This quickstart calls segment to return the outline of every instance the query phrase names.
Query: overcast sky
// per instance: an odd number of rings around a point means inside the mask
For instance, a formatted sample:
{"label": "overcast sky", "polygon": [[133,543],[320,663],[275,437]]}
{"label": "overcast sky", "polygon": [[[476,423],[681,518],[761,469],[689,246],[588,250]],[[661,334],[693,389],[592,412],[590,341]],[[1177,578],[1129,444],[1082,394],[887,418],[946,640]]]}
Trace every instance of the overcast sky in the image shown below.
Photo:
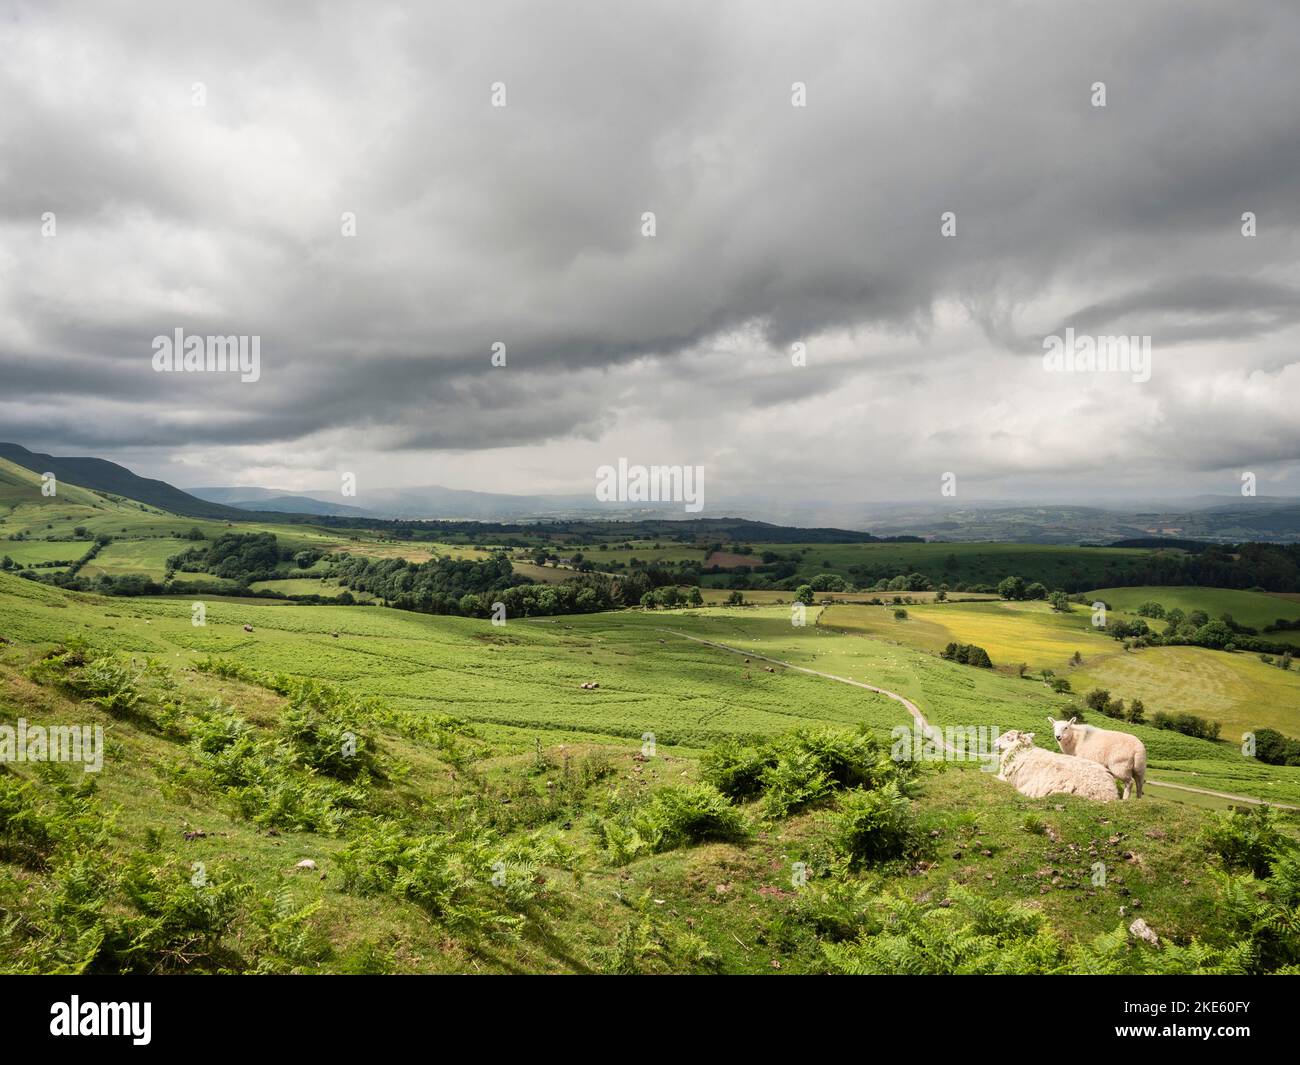
{"label": "overcast sky", "polygon": [[[350,470],[361,487],[430,484],[503,492],[588,492],[602,463],[704,465],[709,493],[874,500],[939,498],[942,473],[956,473],[959,496],[1061,499],[1235,492],[1251,470],[1262,494],[1300,494],[1300,4],[1281,2],[951,3],[514,3],[364,4],[0,3],[0,438],[59,454],[97,454],[178,484],[330,489]],[[152,339],[175,331],[261,336],[261,378],[153,372]],[[1152,375],[1047,373],[1041,340],[1070,326],[1078,333],[1150,335]],[[792,83],[806,83],[806,107],[792,107]],[[507,345],[506,367],[490,365],[495,341]],[[956,236],[940,235],[945,211],[956,212]],[[1245,211],[1256,213],[1258,236],[1242,236]],[[342,235],[342,213],[356,214],[356,236]],[[656,235],[641,234],[645,211],[656,212]],[[1093,106],[1093,83],[1105,82],[1106,107]],[[807,365],[791,365],[794,343],[806,345]]]}

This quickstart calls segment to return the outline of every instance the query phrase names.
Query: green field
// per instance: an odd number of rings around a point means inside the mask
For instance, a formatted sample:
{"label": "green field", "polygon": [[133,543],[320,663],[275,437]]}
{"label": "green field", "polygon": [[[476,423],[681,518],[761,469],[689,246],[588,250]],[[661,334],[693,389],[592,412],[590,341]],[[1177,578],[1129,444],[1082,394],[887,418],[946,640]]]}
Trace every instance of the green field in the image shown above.
{"label": "green field", "polygon": [[82,557],[94,541],[60,541],[32,540],[10,541],[0,541],[0,558],[8,556],[16,563],[24,567],[34,563],[57,561],[74,562]]}
{"label": "green field", "polygon": [[[62,591],[0,573],[0,719],[105,720],[113,737],[97,800],[116,811],[96,852],[96,883],[113,884],[143,861],[167,876],[189,877],[193,862],[204,862],[215,884],[240,882],[252,895],[220,965],[236,970],[346,972],[821,972],[836,964],[826,946],[843,938],[824,923],[824,910],[845,890],[938,899],[966,884],[984,897],[1031,907],[1061,944],[1083,945],[1113,929],[1132,900],[1167,935],[1222,935],[1204,916],[1215,891],[1197,835],[1215,799],[1158,786],[1175,783],[1300,805],[1300,770],[1263,766],[1233,748],[1134,726],[1150,751],[1149,791],[1143,802],[1098,807],[1081,800],[1027,800],[972,763],[948,763],[921,775],[912,800],[927,860],[856,878],[828,867],[828,813],[817,808],[771,824],[745,812],[761,828],[746,842],[712,842],[619,860],[602,850],[594,825],[666,788],[696,779],[700,751],[723,739],[758,742],[802,726],[863,726],[887,745],[891,729],[910,720],[902,705],[881,695],[747,657],[755,653],[894,690],[914,700],[933,723],[1047,731],[1044,718],[1069,706],[1039,683],[947,663],[926,651],[865,634],[890,609],[835,605],[796,628],[786,606],[614,613],[491,623],[368,607],[316,607],[208,597],[206,625],[194,626],[188,598],[118,599]],[[547,900],[523,908],[524,934],[502,941],[470,931],[409,898],[358,893],[339,872],[367,837],[286,826],[269,833],[222,799],[181,737],[138,716],[111,716],[29,679],[45,650],[74,634],[130,663],[152,707],[231,705],[266,736],[280,727],[282,700],[266,688],[194,669],[211,655],[256,675],[287,674],[333,683],[401,717],[380,717],[363,729],[402,770],[378,782],[372,802],[391,810],[428,803],[435,823],[469,817],[489,847],[542,848],[549,857],[527,875],[547,883]],[[60,879],[0,860],[0,907],[35,915],[43,898],[61,897]],[[936,615],[969,613],[963,624],[999,627],[1036,617],[1045,654],[1064,627],[1037,611],[971,603],[917,607]],[[52,965],[39,941],[0,937],[0,969]],[[1115,863],[1112,886],[1083,893],[1072,890],[1098,856]],[[307,940],[271,933],[263,912],[296,913]],[[468,721],[431,747],[412,730],[420,722]],[[796,858],[818,870],[806,896],[790,890],[789,871]],[[295,862],[310,857],[328,877],[295,875]],[[829,627],[837,612],[863,622],[852,632]],[[649,734],[658,748],[648,762],[638,754]],[[685,636],[729,644],[742,654],[707,646]],[[218,963],[200,954],[185,964],[203,969]],[[1081,857],[1063,855],[1058,840],[1068,840]]]}
{"label": "green field", "polygon": [[[1137,904],[1170,944],[1226,943],[1213,858],[1202,835],[1213,814],[1253,800],[1300,807],[1300,767],[1267,766],[1240,753],[1236,734],[1266,725],[1300,736],[1300,672],[1268,667],[1255,655],[1176,647],[1129,651],[1091,626],[1091,612],[961,593],[820,592],[800,627],[788,591],[745,590],[745,607],[722,607],[728,589],[704,588],[706,607],[513,619],[500,628],[485,620],[201,593],[202,625],[184,585],[209,575],[176,573],[176,596],[132,598],[68,591],[0,572],[0,724],[102,722],[109,739],[104,770],[84,795],[64,767],[0,765],[0,912],[20,918],[0,923],[0,971],[527,972],[858,972],[842,953],[879,925],[887,897],[906,899],[942,922],[944,898],[1021,906],[1013,922],[1042,921],[1056,960],[1035,971],[1094,971],[1127,912]],[[1149,749],[1148,791],[1144,801],[1102,806],[1069,797],[1030,801],[971,761],[926,765],[907,793],[909,856],[863,870],[844,864],[837,820],[848,795],[826,794],[782,816],[751,797],[726,804],[740,834],[649,846],[628,825],[699,779],[716,744],[788,742],[795,729],[863,730],[884,748],[911,717],[898,701],[842,681],[876,685],[912,700],[933,725],[1033,731],[1050,748],[1047,718],[1067,715],[1091,686],[1154,710],[1189,711],[1223,722],[1222,743],[1124,723]],[[85,576],[163,575],[167,559],[194,545],[187,533],[274,532],[284,546],[385,558],[483,558],[484,544],[408,541],[310,526],[192,521],[68,485],[42,500],[36,475],[0,468],[0,547],[20,564],[82,556],[96,533],[114,537],[82,571]],[[798,553],[801,575],[838,571],[851,580],[917,570],[968,583],[994,584],[1009,572],[1054,585],[1100,585],[1146,553],[996,544],[769,545],[778,554]],[[138,890],[142,870],[183,895],[195,861],[241,899],[211,954],[155,920]],[[301,682],[325,687],[380,761],[351,785],[300,761],[327,719],[302,728]],[[1102,587],[1119,614],[1148,599],[1257,624],[1300,610],[1295,600],[1245,591]],[[327,559],[253,586],[290,595],[340,595]],[[582,553],[594,562],[703,558],[703,549],[666,540]],[[950,641],[984,646],[998,668],[978,670],[937,657]],[[380,894],[357,885],[399,860],[417,863]],[[563,582],[573,571],[519,560],[518,574]],[[1060,696],[1019,664],[1070,678],[1074,693]],[[1122,964],[1180,966],[1174,945]],[[202,893],[176,906],[193,921],[213,912]],[[505,902],[487,883],[503,863],[514,891]],[[1112,866],[1109,886],[1087,887],[1095,859]],[[810,886],[790,888],[793,861],[816,870]],[[918,963],[885,959],[865,971],[916,972]],[[103,683],[126,685],[127,702],[105,701]],[[1294,836],[1300,814],[1284,810],[1278,822]],[[298,875],[304,857],[321,871]]]}
{"label": "green field", "polygon": [[[450,714],[480,722],[596,737],[635,738],[650,730],[665,744],[697,750],[728,736],[752,738],[811,723],[867,724],[883,732],[907,719],[898,703],[850,687],[783,671],[772,674],[663,631],[666,627],[882,686],[912,698],[934,722],[1037,729],[1048,713],[1059,717],[1072,703],[1035,681],[956,666],[921,650],[840,630],[836,615],[886,614],[888,608],[833,606],[821,624],[793,628],[787,608],[773,607],[647,613],[639,611],[518,621],[499,629],[479,620],[428,616],[369,607],[297,607],[209,599],[206,628],[191,626],[189,599],[104,600],[93,596],[68,596],[6,576],[3,581],[5,635],[25,641],[54,641],[75,630],[125,652],[185,660],[204,655],[232,656],[252,668],[310,676],[374,694],[403,709]],[[1161,778],[1300,803],[1300,771],[1244,763],[1233,745],[1200,741],[1138,726]],[[942,615],[957,637],[999,646],[990,638],[1017,616],[1039,616],[1039,632],[1021,645],[1042,647],[1054,662],[1086,636],[1113,647],[1115,642],[1080,630],[1077,635],[1041,612],[1002,610],[999,603],[917,607],[916,614]],[[1106,683],[1112,675],[1087,642],[1079,678]],[[1286,687],[1271,694],[1300,708],[1300,677],[1272,670]],[[1200,651],[1180,647],[1117,657],[1140,660],[1158,651]],[[584,681],[599,681],[599,691],[580,690]],[[1242,657],[1202,651],[1228,661]],[[1117,682],[1113,694],[1128,694]]]}
{"label": "green field", "polygon": [[[1157,602],[1167,610],[1178,608],[1186,614],[1201,610],[1214,619],[1228,613],[1239,624],[1259,629],[1279,619],[1300,620],[1300,603],[1287,597],[1268,593],[1228,589],[1173,586],[1141,586],[1097,589],[1089,594],[1122,612],[1131,613],[1146,602]],[[1300,644],[1300,629],[1260,634],[1263,638],[1275,642]],[[1159,632],[1162,624],[1153,620],[1152,625]]]}

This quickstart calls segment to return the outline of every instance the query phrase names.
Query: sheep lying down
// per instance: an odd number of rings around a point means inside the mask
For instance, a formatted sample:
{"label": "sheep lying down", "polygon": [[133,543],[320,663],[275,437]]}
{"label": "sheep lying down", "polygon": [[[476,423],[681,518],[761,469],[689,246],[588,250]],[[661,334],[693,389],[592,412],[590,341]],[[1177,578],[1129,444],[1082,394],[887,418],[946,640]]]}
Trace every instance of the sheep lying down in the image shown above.
{"label": "sheep lying down", "polygon": [[1035,798],[1058,794],[1072,794],[1103,802],[1115,801],[1117,797],[1115,780],[1107,770],[1096,762],[1035,747],[1033,743],[1035,734],[1011,730],[996,739],[994,746],[999,755],[1000,763],[998,778],[1012,783],[1021,794]]}

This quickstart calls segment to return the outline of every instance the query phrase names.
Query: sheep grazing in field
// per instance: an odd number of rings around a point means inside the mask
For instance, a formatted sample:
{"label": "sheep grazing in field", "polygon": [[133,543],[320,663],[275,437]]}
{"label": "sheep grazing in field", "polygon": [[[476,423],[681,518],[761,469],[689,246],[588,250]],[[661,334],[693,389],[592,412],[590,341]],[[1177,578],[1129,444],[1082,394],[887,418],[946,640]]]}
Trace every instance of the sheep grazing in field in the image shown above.
{"label": "sheep grazing in field", "polygon": [[1147,762],[1146,748],[1140,739],[1130,734],[1077,723],[1077,717],[1072,717],[1069,721],[1053,719],[1048,716],[1055,738],[1063,753],[1086,759],[1104,766],[1123,786],[1123,798],[1128,800],[1132,787],[1136,784],[1136,798],[1142,798]]}
{"label": "sheep grazing in field", "polygon": [[1103,767],[1092,761],[1035,747],[1033,741],[1035,734],[1011,730],[998,737],[993,746],[1000,756],[999,779],[1012,783],[1021,794],[1034,798],[1057,794],[1074,794],[1101,802],[1115,801],[1117,796],[1114,778]]}

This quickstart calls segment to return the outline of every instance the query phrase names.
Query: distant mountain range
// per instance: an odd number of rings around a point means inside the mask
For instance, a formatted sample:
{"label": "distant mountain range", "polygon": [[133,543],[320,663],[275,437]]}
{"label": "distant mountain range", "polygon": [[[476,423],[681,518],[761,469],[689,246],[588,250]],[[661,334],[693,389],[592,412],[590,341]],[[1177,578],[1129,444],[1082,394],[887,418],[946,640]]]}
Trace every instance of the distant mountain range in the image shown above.
{"label": "distant mountain range", "polygon": [[[912,536],[951,541],[1003,541],[1027,543],[1100,543],[1151,538],[1229,543],[1252,540],[1300,542],[1300,501],[1294,498],[1205,496],[1135,505],[1066,505],[1011,501],[944,501],[932,503],[866,503],[838,500],[781,500],[752,496],[709,498],[706,514],[801,528],[830,528],[873,533],[879,537]],[[278,515],[299,521],[306,515],[346,518],[507,522],[578,520],[663,521],[706,516],[685,514],[681,503],[602,503],[590,495],[514,495],[434,487],[366,489],[363,505],[334,493],[281,490],[257,486],[201,487],[185,491],[163,481],[143,478],[116,463],[93,457],[61,458],[30,451],[14,443],[0,443],[0,456],[36,473],[52,472],[67,483],[131,498],[183,516],[235,520]]]}

